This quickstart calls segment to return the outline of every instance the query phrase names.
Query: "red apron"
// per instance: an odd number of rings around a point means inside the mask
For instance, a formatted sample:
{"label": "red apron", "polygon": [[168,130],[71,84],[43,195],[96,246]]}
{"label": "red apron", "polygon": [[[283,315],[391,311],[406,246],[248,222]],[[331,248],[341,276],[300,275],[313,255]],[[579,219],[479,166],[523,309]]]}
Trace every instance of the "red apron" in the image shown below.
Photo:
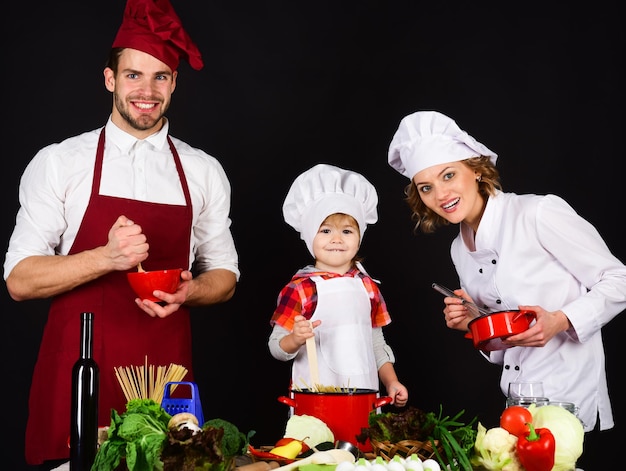
{"label": "red apron", "polygon": [[[150,317],[134,304],[135,295],[129,286],[125,272],[116,271],[54,298],[50,308],[32,380],[29,401],[29,414],[26,432],[26,461],[30,464],[40,464],[44,461],[69,458],[68,440],[70,427],[71,387],[71,370],[79,354],[80,312],[94,312],[94,357],[100,368],[99,421],[101,426],[110,425],[111,409],[124,413],[127,402],[115,374],[114,367],[143,366],[147,357],[148,365],[167,366],[172,363],[181,365],[190,370],[185,379],[193,382],[191,334],[189,311],[185,306],[166,318]],[[160,204],[99,195],[104,149],[104,127],[98,143],[91,196],[75,241],[69,253],[73,254],[107,244],[110,227],[121,214],[141,225],[150,246],[148,259],[142,263],[143,269],[189,268],[189,249],[192,221],[192,203],[180,159],[169,137],[168,142],[175,161],[186,202],[185,206]]]}

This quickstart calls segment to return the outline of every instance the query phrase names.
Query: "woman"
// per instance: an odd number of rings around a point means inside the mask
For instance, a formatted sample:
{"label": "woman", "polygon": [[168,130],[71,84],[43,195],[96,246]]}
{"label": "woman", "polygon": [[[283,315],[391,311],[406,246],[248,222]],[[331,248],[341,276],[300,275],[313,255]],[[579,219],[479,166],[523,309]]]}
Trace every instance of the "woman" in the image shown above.
{"label": "woman", "polygon": [[[521,195],[503,192],[495,164],[498,156],[458,127],[451,118],[435,111],[420,111],[407,116],[402,120],[389,148],[388,161],[393,168],[411,180],[406,189],[406,198],[416,224],[425,233],[433,232],[441,225],[459,224],[460,232],[451,244],[451,256],[462,287],[454,293],[491,310],[529,309],[536,312],[536,321],[527,331],[510,337],[504,342],[508,348],[483,354],[493,363],[503,365],[500,386],[505,395],[509,382],[528,380],[543,381],[546,396],[551,400],[572,402],[579,406],[579,416],[586,431],[611,429],[614,425],[607,384],[601,328],[626,308],[626,266],[610,252],[597,230],[560,197],[553,195]],[[446,296],[444,314],[447,327],[466,331],[471,317],[460,299]]]}

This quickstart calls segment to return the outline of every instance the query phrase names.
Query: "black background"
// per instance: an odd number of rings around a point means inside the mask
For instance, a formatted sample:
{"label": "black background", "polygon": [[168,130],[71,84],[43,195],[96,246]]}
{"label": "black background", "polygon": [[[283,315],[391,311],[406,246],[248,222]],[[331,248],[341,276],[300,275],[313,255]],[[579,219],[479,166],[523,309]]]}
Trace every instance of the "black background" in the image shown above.
{"label": "black background", "polygon": [[[424,409],[454,414],[464,408],[467,419],[476,416],[488,427],[496,426],[505,401],[498,387],[499,368],[486,362],[460,333],[445,328],[442,296],[429,287],[433,281],[456,288],[456,277],[449,256],[449,245],[458,228],[447,228],[432,235],[414,234],[402,191],[408,181],[386,164],[387,148],[401,118],[412,111],[435,109],[450,115],[471,135],[498,153],[504,190],[522,193],[554,193],[564,197],[601,232],[612,251],[623,261],[626,256],[621,229],[624,200],[624,29],[618,11],[599,2],[551,9],[504,3],[491,7],[462,3],[389,0],[291,2],[209,1],[173,1],[182,22],[203,53],[205,68],[199,72],[182,63],[170,113],[171,133],[219,158],[232,183],[232,228],[240,256],[241,281],[231,302],[193,312],[195,368],[205,417],[232,420],[242,431],[256,430],[253,445],[272,444],[284,431],[288,408],[276,400],[287,391],[290,365],[273,359],[267,349],[269,322],[279,290],[299,267],[311,262],[303,241],[282,219],[281,204],[294,177],[320,161],[362,172],[379,190],[379,221],[367,229],[361,250],[367,270],[379,280],[394,322],[384,331],[397,356],[396,370],[410,391],[410,404]],[[103,86],[102,68],[125,9],[123,0],[96,3],[73,0],[53,2],[14,2],[5,9],[3,36],[3,105],[2,240],[5,248],[14,224],[19,178],[29,160],[42,146],[103,125],[111,111],[111,96]],[[24,469],[23,447],[29,385],[47,312],[47,301],[12,302],[5,287],[1,288],[4,430],[1,446],[8,470]],[[618,434],[624,436],[624,386],[619,384],[618,347],[626,321],[622,315],[604,329],[608,376]],[[608,457],[616,453],[616,443],[606,443]]]}

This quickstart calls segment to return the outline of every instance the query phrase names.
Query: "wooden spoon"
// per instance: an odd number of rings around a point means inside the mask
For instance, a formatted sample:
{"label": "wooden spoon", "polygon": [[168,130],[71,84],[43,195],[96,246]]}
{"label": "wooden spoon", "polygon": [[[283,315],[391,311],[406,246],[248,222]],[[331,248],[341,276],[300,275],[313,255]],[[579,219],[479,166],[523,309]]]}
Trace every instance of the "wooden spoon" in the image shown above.
{"label": "wooden spoon", "polygon": [[[316,348],[315,341],[315,336],[306,339],[306,347],[309,366],[311,379],[313,390],[317,390],[320,384],[319,376],[319,372]],[[312,321],[311,324],[312,327]]]}
{"label": "wooden spoon", "polygon": [[145,272],[145,271],[142,266],[140,261],[137,266],[138,273],[139,272]]}

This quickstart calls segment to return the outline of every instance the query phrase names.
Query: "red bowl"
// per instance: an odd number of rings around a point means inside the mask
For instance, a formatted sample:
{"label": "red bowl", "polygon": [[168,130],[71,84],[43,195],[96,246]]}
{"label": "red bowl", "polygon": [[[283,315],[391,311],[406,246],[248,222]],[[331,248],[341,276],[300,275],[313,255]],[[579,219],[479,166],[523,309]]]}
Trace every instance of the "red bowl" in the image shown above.
{"label": "red bowl", "polygon": [[156,302],[160,302],[161,300],[153,296],[153,291],[158,290],[170,293],[174,293],[178,287],[181,280],[180,275],[184,269],[178,269],[172,269],[148,271],[139,271],[127,273],[127,278],[131,287],[138,297],[142,299],[147,299]]}
{"label": "red bowl", "polygon": [[509,346],[502,344],[502,340],[512,335],[520,333],[528,329],[533,321],[536,317],[535,311],[527,310],[511,310],[507,311],[498,311],[473,319],[468,325],[469,332],[464,336],[473,340],[474,347],[481,350],[486,351],[503,350],[509,348]]}

